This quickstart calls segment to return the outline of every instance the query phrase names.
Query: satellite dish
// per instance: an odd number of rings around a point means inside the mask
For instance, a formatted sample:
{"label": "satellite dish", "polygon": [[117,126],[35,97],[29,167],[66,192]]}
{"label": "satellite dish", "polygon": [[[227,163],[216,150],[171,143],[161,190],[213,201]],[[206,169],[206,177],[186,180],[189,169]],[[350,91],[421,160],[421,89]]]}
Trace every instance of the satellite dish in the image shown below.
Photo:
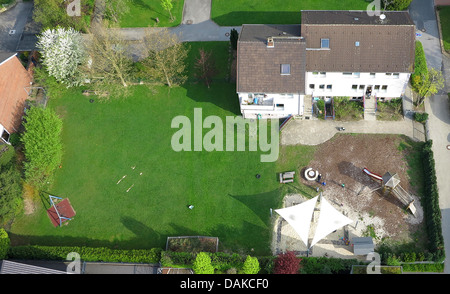
{"label": "satellite dish", "polygon": [[379,16],[381,20],[384,20],[386,17],[386,15],[384,14],[382,14]]}

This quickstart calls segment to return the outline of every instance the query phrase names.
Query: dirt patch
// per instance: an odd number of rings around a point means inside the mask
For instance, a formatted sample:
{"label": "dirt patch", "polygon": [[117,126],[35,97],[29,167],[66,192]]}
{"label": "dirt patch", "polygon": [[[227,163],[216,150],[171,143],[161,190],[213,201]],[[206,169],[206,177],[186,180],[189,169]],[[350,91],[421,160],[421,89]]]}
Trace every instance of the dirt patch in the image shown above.
{"label": "dirt patch", "polygon": [[[409,242],[413,241],[418,242],[418,234],[413,234],[423,229],[423,211],[417,193],[411,185],[407,172],[409,167],[406,158],[408,148],[398,148],[404,140],[401,136],[364,134],[355,135],[345,134],[338,134],[331,139],[319,146],[308,166],[297,172],[301,176],[296,179],[303,184],[323,192],[323,196],[339,211],[351,219],[353,223],[330,234],[324,239],[314,245],[313,256],[333,256],[341,258],[354,258],[353,251],[351,244],[345,244],[343,237],[347,229],[350,243],[353,237],[369,236],[373,238],[375,245],[385,238],[389,240]],[[299,235],[279,216],[274,225],[272,251],[276,254],[281,251],[292,250],[303,256],[306,251],[305,245],[299,240]],[[365,168],[381,176],[388,172],[399,176],[400,186],[414,198],[414,204],[417,210],[415,216],[405,209],[405,205],[390,193],[382,193],[380,182],[375,180],[362,171]],[[308,180],[304,176],[304,170],[310,167],[319,172],[322,176],[321,182]],[[284,201],[284,207],[293,206],[289,199],[294,199],[298,203],[308,200],[301,195],[286,195]],[[325,181],[325,185],[320,184]]]}
{"label": "dirt patch", "polygon": [[[319,171],[325,182],[325,186],[300,178],[301,182],[306,185],[313,185],[321,188],[325,197],[332,203],[343,208],[350,218],[360,221],[359,227],[376,235],[377,240],[386,237],[396,240],[410,241],[411,233],[417,230],[423,219],[423,215],[419,199],[415,196],[416,192],[410,185],[407,173],[408,167],[405,157],[405,152],[398,149],[401,138],[397,136],[385,135],[365,135],[338,135],[320,146],[309,166]],[[380,183],[376,181],[363,172],[364,167],[372,172],[382,176],[387,172],[398,174],[401,181],[399,185],[416,199],[414,203],[417,209],[417,216],[415,217],[407,211],[402,203],[390,194],[383,195]]]}

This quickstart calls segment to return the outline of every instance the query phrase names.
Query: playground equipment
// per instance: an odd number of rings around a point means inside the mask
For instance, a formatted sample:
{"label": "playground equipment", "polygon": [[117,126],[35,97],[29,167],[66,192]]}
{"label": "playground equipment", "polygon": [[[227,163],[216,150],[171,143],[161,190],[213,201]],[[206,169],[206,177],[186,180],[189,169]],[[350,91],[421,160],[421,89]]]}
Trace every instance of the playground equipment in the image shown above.
{"label": "playground equipment", "polygon": [[52,223],[55,227],[60,226],[61,226],[63,222],[70,220],[74,217],[76,213],[75,212],[72,207],[68,198],[64,199],[56,196],[49,195],[50,202],[52,206],[47,210],[47,213]]}
{"label": "playground equipment", "polygon": [[313,170],[312,168],[307,168],[306,170],[305,168],[304,176],[307,180],[312,181],[314,181],[318,179],[319,173],[317,170]]}
{"label": "playground equipment", "polygon": [[289,183],[294,181],[295,170],[290,172],[286,172],[282,173],[279,174],[279,179],[280,183]]}
{"label": "playground equipment", "polygon": [[416,209],[414,205],[414,200],[412,196],[399,185],[400,181],[398,174],[391,174],[387,172],[382,176],[371,172],[371,171],[364,167],[363,171],[368,175],[381,183],[381,187],[384,194],[388,193],[392,195],[398,199],[405,207],[411,211],[414,216],[416,216]]}

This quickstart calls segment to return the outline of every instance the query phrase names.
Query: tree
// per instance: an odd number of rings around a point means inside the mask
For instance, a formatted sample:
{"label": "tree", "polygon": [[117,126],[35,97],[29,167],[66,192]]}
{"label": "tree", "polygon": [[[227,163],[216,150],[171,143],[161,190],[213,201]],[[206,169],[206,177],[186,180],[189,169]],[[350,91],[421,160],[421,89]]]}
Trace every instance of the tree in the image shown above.
{"label": "tree", "polygon": [[199,57],[197,58],[194,66],[196,71],[195,74],[196,77],[204,82],[207,87],[210,88],[210,86],[212,79],[217,73],[217,69],[216,69],[214,60],[212,57],[211,52],[207,51],[206,52],[203,48],[199,48]]}
{"label": "tree", "polygon": [[397,11],[406,10],[409,6],[412,1],[413,0],[383,0],[383,1],[385,4],[385,8],[388,10]]}
{"label": "tree", "polygon": [[26,131],[22,135],[21,140],[24,145],[24,149],[25,161],[24,165],[26,182],[38,188],[42,188],[51,178],[55,169],[60,165],[62,157],[62,144],[61,139],[62,121],[51,108],[32,107],[26,111],[24,126]]}
{"label": "tree", "polygon": [[72,28],[57,27],[56,29],[48,29],[38,36],[38,41],[36,46],[40,49],[42,58],[42,63],[50,76],[52,76],[59,82],[64,84],[68,87],[81,85],[83,80],[83,76],[80,70],[80,65],[84,63],[85,59],[85,50],[82,37],[80,33]]}
{"label": "tree", "polygon": [[165,83],[170,87],[184,83],[188,79],[185,72],[186,68],[185,62],[188,52],[188,46],[182,43],[177,35],[170,32],[167,28],[163,28],[155,33],[148,29],[144,38],[144,49],[148,57],[143,60],[142,63],[150,77],[157,82]]}
{"label": "tree", "polygon": [[6,259],[7,255],[10,245],[10,240],[8,235],[6,231],[2,228],[0,228],[0,260]]}
{"label": "tree", "polygon": [[128,0],[104,0],[104,17],[113,21],[117,23],[123,15],[129,12],[130,11],[129,6]]}
{"label": "tree", "polygon": [[274,273],[277,274],[297,274],[299,270],[300,263],[300,259],[298,259],[292,251],[288,251],[285,253],[280,253],[275,260],[274,269]]}
{"label": "tree", "polygon": [[260,267],[258,259],[256,257],[252,257],[249,255],[248,255],[245,261],[243,266],[243,270],[244,274],[258,274]]}
{"label": "tree", "polygon": [[172,0],[161,0],[161,4],[164,9],[169,12],[170,18],[171,23],[173,21],[174,21],[173,15],[172,15],[171,11],[173,7],[173,5]]}
{"label": "tree", "polygon": [[104,24],[97,24],[92,27],[87,38],[87,46],[88,61],[85,67],[85,72],[88,74],[91,87],[96,91],[104,95],[109,96],[113,93],[117,95],[126,95],[130,92],[127,89],[131,75],[133,61],[128,52],[129,43],[121,38],[121,36],[114,31],[105,27]]}
{"label": "tree", "polygon": [[[3,224],[9,221],[12,217],[18,213],[23,206],[22,199],[21,194],[22,196],[21,174],[15,163],[14,156],[9,162],[2,166],[0,166],[0,224]],[[8,147],[13,151],[12,147]]]}
{"label": "tree", "polygon": [[444,79],[442,74],[443,73],[429,66],[428,71],[428,75],[422,79],[422,83],[419,85],[418,90],[418,99],[417,104],[418,106],[422,104],[426,98],[439,92],[439,90],[443,89],[444,87]]}
{"label": "tree", "polygon": [[237,50],[237,43],[239,34],[238,34],[237,30],[233,28],[232,30],[231,28],[230,37],[230,42],[233,50]]}
{"label": "tree", "polygon": [[198,253],[193,264],[193,269],[196,274],[214,274],[214,268],[211,264],[211,260],[210,256],[206,253],[205,252],[202,252]]}

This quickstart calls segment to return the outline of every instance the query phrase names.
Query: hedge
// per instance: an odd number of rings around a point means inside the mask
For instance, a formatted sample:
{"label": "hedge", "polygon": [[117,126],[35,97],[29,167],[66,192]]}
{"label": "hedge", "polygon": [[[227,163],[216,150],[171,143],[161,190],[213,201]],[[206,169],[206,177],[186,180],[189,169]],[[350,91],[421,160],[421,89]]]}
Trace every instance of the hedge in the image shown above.
{"label": "hedge", "polygon": [[424,78],[428,76],[428,71],[426,59],[422,43],[420,41],[416,41],[415,46],[415,56],[414,71],[411,75],[411,85],[414,91],[418,92],[418,90]]}
{"label": "hedge", "polygon": [[5,259],[7,256],[8,251],[10,247],[10,240],[8,235],[6,231],[2,228],[0,228],[0,260]]}
{"label": "hedge", "polygon": [[423,162],[425,178],[424,181],[424,194],[423,201],[424,216],[426,227],[429,243],[429,249],[433,256],[433,261],[438,262],[445,260],[444,242],[442,233],[441,214],[439,203],[439,197],[435,169],[435,163],[432,148],[432,141],[430,140],[425,142],[423,150]]}
{"label": "hedge", "polygon": [[147,250],[143,249],[139,250],[126,250],[112,249],[101,247],[97,248],[85,247],[45,246],[32,245],[30,246],[18,246],[10,247],[8,254],[9,259],[43,260],[66,260],[67,255],[71,252],[75,252],[79,254],[81,260],[93,262],[113,262],[136,263],[159,263],[162,249],[158,248],[154,248]]}

